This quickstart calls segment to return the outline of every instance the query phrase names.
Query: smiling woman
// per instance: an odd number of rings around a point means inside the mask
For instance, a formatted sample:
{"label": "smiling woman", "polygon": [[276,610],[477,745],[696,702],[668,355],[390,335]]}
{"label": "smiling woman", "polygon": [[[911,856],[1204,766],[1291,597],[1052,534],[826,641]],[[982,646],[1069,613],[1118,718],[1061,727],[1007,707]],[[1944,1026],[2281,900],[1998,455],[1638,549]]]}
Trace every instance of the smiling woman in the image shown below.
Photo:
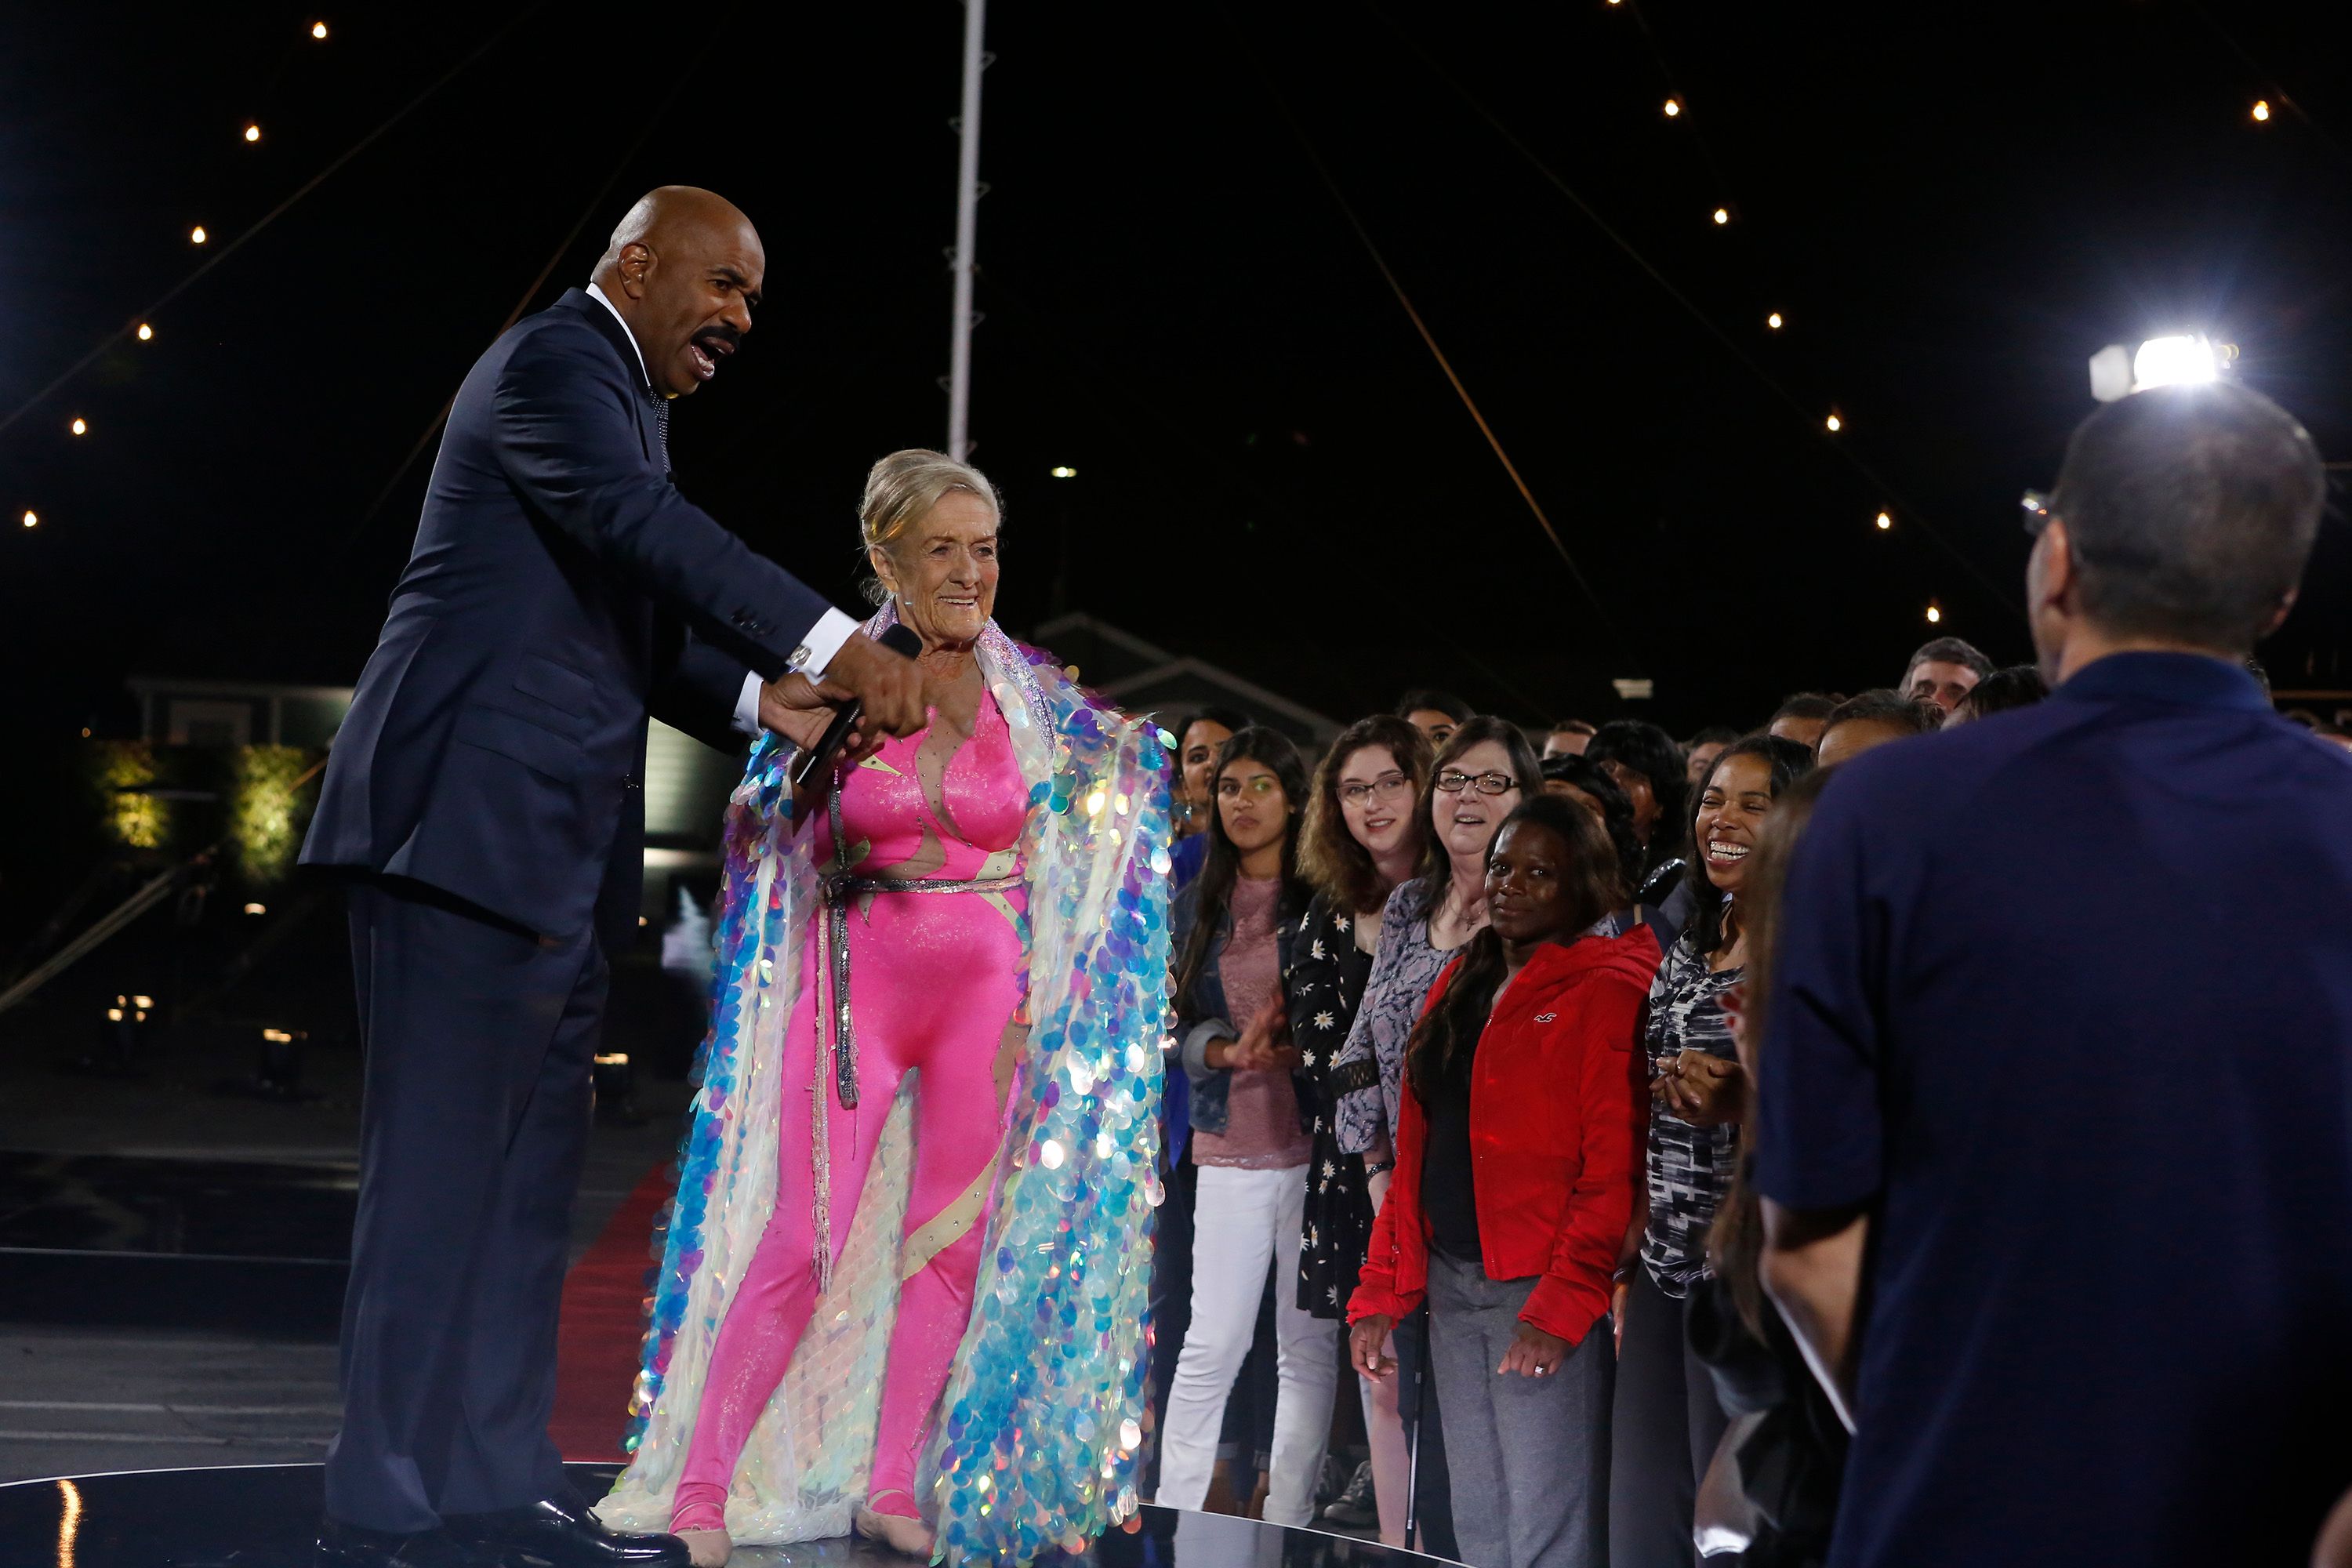
{"label": "smiling woman", "polygon": [[1690,855],[1700,874],[1686,878],[1694,912],[1658,971],[1650,996],[1642,1047],[1650,1058],[1652,1110],[1646,1155],[1648,1207],[1626,1239],[1640,1257],[1622,1268],[1621,1346],[1612,1439],[1610,1516],[1613,1547],[1626,1562],[1687,1561],[1697,1482],[1713,1456],[1727,1421],[1706,1374],[1685,1351],[1684,1313],[1690,1289],[1708,1273],[1705,1239],[1741,1156],[1737,1127],[1747,1098],[1723,999],[1743,984],[1746,952],[1737,905],[1760,828],[1786,787],[1813,765],[1812,753],[1799,742],[1753,735],[1726,749],[1704,782],[1692,823]]}

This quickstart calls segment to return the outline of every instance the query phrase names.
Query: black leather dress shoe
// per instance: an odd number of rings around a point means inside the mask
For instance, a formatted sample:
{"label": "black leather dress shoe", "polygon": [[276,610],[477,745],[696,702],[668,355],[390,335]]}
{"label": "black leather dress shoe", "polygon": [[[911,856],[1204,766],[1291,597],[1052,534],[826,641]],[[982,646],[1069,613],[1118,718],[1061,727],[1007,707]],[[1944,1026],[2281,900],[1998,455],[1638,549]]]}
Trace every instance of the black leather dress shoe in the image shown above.
{"label": "black leather dress shoe", "polygon": [[550,1498],[524,1507],[487,1513],[448,1515],[444,1523],[454,1540],[507,1568],[691,1568],[688,1548],[673,1535],[622,1533],[605,1529],[574,1498]]}
{"label": "black leather dress shoe", "polygon": [[314,1560],[316,1568],[497,1568],[497,1557],[480,1555],[440,1529],[410,1535],[373,1531],[329,1519],[322,1522]]}

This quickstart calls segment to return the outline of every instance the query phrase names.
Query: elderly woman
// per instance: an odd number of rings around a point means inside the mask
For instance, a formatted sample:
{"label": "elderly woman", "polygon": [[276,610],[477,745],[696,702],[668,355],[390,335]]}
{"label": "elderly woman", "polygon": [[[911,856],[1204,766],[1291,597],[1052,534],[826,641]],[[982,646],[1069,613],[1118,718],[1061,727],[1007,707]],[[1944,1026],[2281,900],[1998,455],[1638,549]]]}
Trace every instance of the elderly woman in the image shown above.
{"label": "elderly woman", "polygon": [[1154,731],[1091,705],[1045,656],[1019,648],[990,618],[998,579],[999,498],[977,470],[932,451],[900,451],[877,464],[865,489],[861,536],[885,600],[868,632],[900,623],[920,637],[928,729],[856,752],[792,796],[790,742],[763,741],[730,807],[718,996],[635,1401],[634,1462],[599,1513],[681,1534],[698,1566],[724,1563],[735,1540],[772,1542],[838,1535],[848,1526],[908,1553],[1020,1563],[1086,1541],[1134,1511],[1140,1392],[1118,1369],[1142,1356],[1166,973],[1167,760]]}

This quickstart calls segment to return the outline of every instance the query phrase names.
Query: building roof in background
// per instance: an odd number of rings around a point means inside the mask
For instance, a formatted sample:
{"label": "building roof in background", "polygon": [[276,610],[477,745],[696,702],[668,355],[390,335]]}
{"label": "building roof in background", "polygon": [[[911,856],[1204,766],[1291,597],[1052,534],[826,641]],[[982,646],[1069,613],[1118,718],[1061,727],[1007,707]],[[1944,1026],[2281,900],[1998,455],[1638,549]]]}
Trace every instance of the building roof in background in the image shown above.
{"label": "building roof in background", "polygon": [[1175,653],[1083,612],[1070,612],[1040,624],[1025,640],[1052,651],[1066,666],[1076,667],[1081,684],[1133,713],[1152,713],[1171,723],[1186,712],[1208,704],[1239,708],[1257,722],[1278,730],[1304,749],[1319,750],[1339,735],[1343,723],[1203,659]]}

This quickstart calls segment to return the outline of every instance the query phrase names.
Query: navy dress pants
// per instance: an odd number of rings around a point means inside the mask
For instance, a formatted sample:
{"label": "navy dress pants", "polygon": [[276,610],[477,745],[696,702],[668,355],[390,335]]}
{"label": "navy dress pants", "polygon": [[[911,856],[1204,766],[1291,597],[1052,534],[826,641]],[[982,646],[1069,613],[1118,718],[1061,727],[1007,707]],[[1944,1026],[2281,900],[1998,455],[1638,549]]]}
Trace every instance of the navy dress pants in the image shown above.
{"label": "navy dress pants", "polygon": [[593,932],[547,940],[435,889],[395,879],[369,879],[350,886],[350,924],[364,1067],[360,1194],[340,1350],[343,1422],[324,1465],[327,1512],[361,1527],[409,1533],[434,1527],[443,1516],[517,1507],[562,1491],[561,1459],[546,1431],[555,1390],[557,1321],[572,1208],[592,1110],[591,1068],[606,993],[607,967]]}

